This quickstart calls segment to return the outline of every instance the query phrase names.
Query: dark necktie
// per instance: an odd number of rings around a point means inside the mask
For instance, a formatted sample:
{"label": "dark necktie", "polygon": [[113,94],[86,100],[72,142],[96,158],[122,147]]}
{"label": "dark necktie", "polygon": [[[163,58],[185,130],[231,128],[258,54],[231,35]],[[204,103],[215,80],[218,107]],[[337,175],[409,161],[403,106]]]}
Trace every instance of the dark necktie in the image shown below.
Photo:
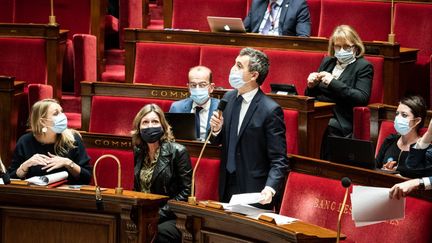
{"label": "dark necktie", "polygon": [[195,109],[195,118],[196,132],[196,136],[199,140],[200,136],[200,112],[203,108],[204,107],[196,106]]}
{"label": "dark necktie", "polygon": [[230,124],[229,129],[230,129],[229,133],[228,152],[228,156],[227,161],[226,168],[229,173],[233,173],[236,169],[236,151],[238,136],[239,117],[243,98],[240,94],[236,99],[234,104],[233,106]]}
{"label": "dark necktie", "polygon": [[263,34],[268,34],[269,31],[274,28],[274,26],[276,19],[276,9],[278,5],[277,5],[276,1],[270,0],[269,7],[268,6],[269,11],[269,15],[262,31]]}

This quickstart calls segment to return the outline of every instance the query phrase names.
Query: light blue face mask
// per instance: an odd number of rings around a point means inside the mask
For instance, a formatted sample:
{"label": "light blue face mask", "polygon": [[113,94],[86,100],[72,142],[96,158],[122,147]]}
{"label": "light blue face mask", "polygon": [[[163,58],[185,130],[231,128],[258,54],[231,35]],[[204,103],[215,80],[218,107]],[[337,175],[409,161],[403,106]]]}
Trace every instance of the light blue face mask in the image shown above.
{"label": "light blue face mask", "polygon": [[191,95],[190,96],[193,101],[197,104],[200,105],[204,104],[208,100],[209,96],[209,93],[208,88],[191,88],[190,91]]}
{"label": "light blue face mask", "polygon": [[397,132],[402,135],[405,135],[409,133],[411,129],[409,125],[410,120],[407,118],[402,117],[400,116],[396,116],[394,122],[394,127]]}
{"label": "light blue face mask", "polygon": [[353,51],[345,51],[342,47],[340,50],[335,52],[335,57],[337,58],[340,63],[345,64],[349,63],[355,59],[355,57]]}
{"label": "light blue face mask", "polygon": [[52,131],[53,131],[58,134],[62,133],[67,127],[67,118],[65,114],[64,113],[60,113],[57,115],[52,117],[53,123],[54,123],[52,127],[50,127]]}
{"label": "light blue face mask", "polygon": [[229,77],[229,82],[232,87],[236,89],[238,89],[244,86],[246,83],[243,79],[243,72],[239,71],[234,71],[236,70],[231,69]]}

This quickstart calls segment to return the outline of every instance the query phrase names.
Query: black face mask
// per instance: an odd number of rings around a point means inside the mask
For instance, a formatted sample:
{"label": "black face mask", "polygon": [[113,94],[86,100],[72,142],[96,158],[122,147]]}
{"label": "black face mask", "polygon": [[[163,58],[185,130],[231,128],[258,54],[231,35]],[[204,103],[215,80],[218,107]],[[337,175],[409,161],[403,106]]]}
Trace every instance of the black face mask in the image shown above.
{"label": "black face mask", "polygon": [[145,128],[140,130],[140,135],[144,142],[149,143],[153,143],[159,140],[164,134],[162,127],[148,127],[150,128]]}

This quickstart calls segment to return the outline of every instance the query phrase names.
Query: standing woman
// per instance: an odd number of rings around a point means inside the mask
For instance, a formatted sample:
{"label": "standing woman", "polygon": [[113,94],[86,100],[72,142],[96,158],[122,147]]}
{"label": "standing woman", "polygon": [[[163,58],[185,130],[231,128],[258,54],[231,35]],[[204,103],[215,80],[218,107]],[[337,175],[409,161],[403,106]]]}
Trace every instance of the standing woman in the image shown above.
{"label": "standing woman", "polygon": [[89,184],[91,177],[91,167],[89,163],[90,159],[83,145],[80,134],[77,131],[67,128],[67,119],[61,107],[57,101],[52,99],[45,99],[35,103],[32,108],[29,120],[30,132],[24,135],[18,140],[8,172],[12,178],[19,178],[23,179],[38,176],[64,171],[68,171],[68,184]]}
{"label": "standing woman", "polygon": [[[191,191],[191,181],[192,169],[189,155],[185,147],[175,142],[171,129],[165,118],[164,113],[159,106],[152,104],[148,104],[141,109],[133,120],[132,142],[134,147],[134,158],[135,162],[134,173],[135,178],[134,183],[134,190],[142,192],[151,193],[169,196],[170,199],[181,201],[186,201]],[[175,226],[176,216],[165,203],[159,210],[160,217],[158,227],[158,231],[157,242],[181,242],[181,233]]]}
{"label": "standing woman", "polygon": [[317,72],[311,73],[307,80],[307,88],[304,95],[315,97],[320,101],[328,102],[332,102],[336,104],[333,110],[334,117],[330,119],[326,133],[323,139],[322,149],[322,157],[326,159],[328,155],[327,142],[327,136],[351,137],[353,129],[353,108],[357,106],[364,106],[368,104],[370,96],[373,76],[373,65],[363,58],[365,50],[364,46],[359,36],[353,28],[347,25],[339,25],[334,31],[329,40],[328,52],[328,56],[324,58]]}

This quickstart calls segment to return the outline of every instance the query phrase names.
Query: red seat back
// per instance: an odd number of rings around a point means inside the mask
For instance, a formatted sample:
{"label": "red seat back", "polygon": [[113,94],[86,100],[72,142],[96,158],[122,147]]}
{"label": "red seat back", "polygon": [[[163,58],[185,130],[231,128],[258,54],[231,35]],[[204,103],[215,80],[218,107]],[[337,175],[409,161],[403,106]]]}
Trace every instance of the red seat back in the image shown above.
{"label": "red seat back", "polygon": [[[303,174],[295,172],[291,172],[287,181],[281,207],[280,214],[292,217],[330,229],[336,230],[339,211],[344,196],[345,190],[338,180]],[[429,229],[432,225],[432,203],[430,202],[408,197],[406,204],[405,219],[401,220],[394,220],[363,227],[355,227],[352,217],[352,208],[349,195],[348,197],[347,204],[343,211],[341,232],[347,236],[347,240],[357,242],[430,242],[432,239],[432,234]],[[384,232],[391,232],[390,234],[382,233]]]}
{"label": "red seat back", "polygon": [[168,112],[173,100],[151,99],[120,97],[102,96],[93,96],[92,101],[90,119],[89,128],[89,132],[113,134],[118,135],[130,135],[133,119],[141,108],[146,105],[152,103],[159,105],[164,112]]}
{"label": "red seat back", "polygon": [[[132,150],[125,150],[113,149],[99,148],[93,147],[95,148],[86,148],[87,152],[91,159],[89,163],[93,166],[97,159],[103,155],[107,154],[111,154],[115,156],[119,159],[121,166],[121,186],[126,190],[133,190],[134,184],[134,159]],[[111,158],[106,158],[99,162],[96,170],[96,174],[99,186],[107,188],[113,188],[117,187],[118,176],[117,169],[117,165],[116,161]],[[94,179],[92,179],[91,184],[94,185]]]}
{"label": "red seat back", "polygon": [[311,24],[311,36],[318,36],[318,32],[320,20],[321,8],[321,0],[307,0],[307,4],[309,8]]}
{"label": "red seat back", "polygon": [[210,31],[207,20],[207,16],[213,16],[236,17],[243,19],[246,15],[247,9],[247,0],[211,0],[201,1],[197,2],[196,0],[177,0],[173,2],[172,28],[177,29],[193,29],[203,31]]}
{"label": "red seat back", "polygon": [[46,42],[44,39],[30,38],[20,38],[0,38],[0,51],[1,55],[0,60],[0,75],[15,76],[17,80],[22,80],[34,84],[47,84],[47,69],[46,46]]}
{"label": "red seat back", "polygon": [[284,114],[284,119],[286,127],[286,134],[287,153],[292,154],[298,154],[298,132],[299,128],[298,123],[298,111],[294,110],[285,109],[283,110]]}
{"label": "red seat back", "polygon": [[[195,175],[195,195],[197,198],[197,200],[212,200],[219,201],[218,189],[219,185],[219,172],[220,160],[216,159],[204,158],[202,157],[198,168]],[[192,167],[193,169],[195,166],[197,161],[197,157],[191,157]]]}
{"label": "red seat back", "polygon": [[379,40],[384,41],[388,39],[388,35],[390,32],[390,17],[391,5],[387,2],[375,2],[357,1],[335,0],[327,0],[322,1],[321,10],[321,15],[318,36],[329,38],[336,26],[344,24],[352,26],[359,34],[362,40],[372,41],[375,40]]}
{"label": "red seat back", "polygon": [[134,77],[133,82],[136,83],[147,83],[165,85],[186,86],[188,82],[188,73],[190,68],[199,64],[200,52],[200,47],[192,45],[166,44],[146,43],[136,43],[136,53]]}
{"label": "red seat back", "polygon": [[238,55],[241,49],[240,47],[234,47],[212,46],[202,46],[201,49],[200,61],[200,65],[206,66],[212,70],[212,77],[216,87],[222,87],[228,89],[232,88],[229,83],[229,75],[231,67],[235,64],[235,59]]}
{"label": "red seat back", "polygon": [[0,23],[11,23],[13,22],[13,18],[14,0],[0,0]]}
{"label": "red seat back", "polygon": [[304,94],[307,84],[307,78],[310,73],[317,70],[324,56],[324,52],[309,52],[265,49],[264,52],[268,55],[270,66],[268,75],[264,83],[261,88],[266,93],[271,91],[270,84],[271,83],[294,84],[296,87],[299,94]]}

